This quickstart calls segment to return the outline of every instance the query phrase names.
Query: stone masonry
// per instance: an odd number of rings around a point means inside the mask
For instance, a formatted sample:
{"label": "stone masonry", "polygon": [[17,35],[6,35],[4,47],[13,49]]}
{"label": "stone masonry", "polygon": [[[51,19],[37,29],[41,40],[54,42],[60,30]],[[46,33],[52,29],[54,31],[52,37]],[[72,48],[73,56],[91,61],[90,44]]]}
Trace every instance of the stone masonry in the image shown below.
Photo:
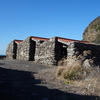
{"label": "stone masonry", "polygon": [[[60,60],[60,55],[61,53],[58,53],[57,55],[58,50],[56,53],[57,47],[57,37],[54,37],[49,40],[44,42],[37,41],[36,46],[35,58],[35,62],[42,63],[40,64],[53,65],[57,65],[57,62],[59,58]],[[60,50],[58,51],[60,52]]]}
{"label": "stone masonry", "polygon": [[17,54],[17,59],[21,60],[25,60],[29,61],[30,60],[34,60],[35,46],[35,42],[30,38],[32,37],[29,37],[27,38],[22,42],[18,45]]}
{"label": "stone masonry", "polygon": [[6,58],[9,59],[16,59],[17,52],[17,48],[19,43],[23,41],[21,40],[14,40],[10,42],[7,47],[6,52]]}
{"label": "stone masonry", "polygon": [[100,62],[100,45],[98,45],[92,44],[86,41],[82,41],[69,39],[58,37],[53,37],[49,39],[47,38],[36,37],[30,36],[23,41],[19,43],[17,40],[17,42],[13,41],[9,44],[7,49],[6,52],[7,59],[16,59],[20,60],[35,61],[33,62],[49,65],[59,65],[59,62],[64,60],[65,58],[65,65],[73,65],[77,60],[81,60],[82,59],[83,63],[86,60],[90,59],[91,60],[96,64],[99,64]]}
{"label": "stone masonry", "polygon": [[17,59],[21,60],[34,61],[35,53],[36,49],[35,51],[36,47],[36,43],[39,39],[41,41],[47,40],[49,39],[45,38],[34,37],[31,36],[27,38],[22,42],[18,45],[17,54]]}
{"label": "stone masonry", "polygon": [[[100,45],[89,44],[78,42],[68,42],[67,44],[66,42],[67,48],[67,57],[61,62],[60,63],[64,63],[63,66],[65,65],[66,66],[71,66],[77,63],[81,65],[82,65],[87,62],[89,66],[92,65],[96,66],[99,65],[100,65]],[[61,65],[63,64],[59,64]]]}

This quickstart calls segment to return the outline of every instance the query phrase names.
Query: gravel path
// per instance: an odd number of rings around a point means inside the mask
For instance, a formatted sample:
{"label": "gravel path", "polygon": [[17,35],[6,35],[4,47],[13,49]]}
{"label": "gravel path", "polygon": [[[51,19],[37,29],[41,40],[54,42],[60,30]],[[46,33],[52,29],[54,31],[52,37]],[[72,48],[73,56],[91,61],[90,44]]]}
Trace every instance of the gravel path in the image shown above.
{"label": "gravel path", "polygon": [[73,86],[66,84],[58,79],[57,79],[55,75],[57,68],[57,66],[49,67],[51,66],[46,66],[38,64],[35,63],[30,61],[31,62],[26,61],[10,60],[0,60],[0,100],[100,100],[100,98],[99,97],[91,96],[85,94],[85,95],[82,93],[80,88],[77,88]]}

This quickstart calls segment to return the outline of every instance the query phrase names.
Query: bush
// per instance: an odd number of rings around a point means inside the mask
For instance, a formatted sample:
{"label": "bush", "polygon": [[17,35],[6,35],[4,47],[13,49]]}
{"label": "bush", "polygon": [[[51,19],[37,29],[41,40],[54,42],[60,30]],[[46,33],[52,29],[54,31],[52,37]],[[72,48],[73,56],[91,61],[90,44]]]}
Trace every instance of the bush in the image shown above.
{"label": "bush", "polygon": [[58,69],[56,73],[57,77],[61,77],[59,78],[65,80],[63,81],[65,84],[69,84],[69,86],[71,82],[71,85],[75,85],[76,87],[80,87],[82,90],[82,92],[86,93],[86,92],[90,94],[96,95],[100,95],[100,69],[99,65],[98,67],[92,67],[86,68],[82,66],[73,66],[69,67],[58,67]]}
{"label": "bush", "polygon": [[70,67],[59,67],[56,74],[57,74],[58,77],[61,77],[68,80],[72,80],[81,79],[81,75],[80,74],[82,71],[83,67],[78,66],[76,67],[77,66],[74,66]]}

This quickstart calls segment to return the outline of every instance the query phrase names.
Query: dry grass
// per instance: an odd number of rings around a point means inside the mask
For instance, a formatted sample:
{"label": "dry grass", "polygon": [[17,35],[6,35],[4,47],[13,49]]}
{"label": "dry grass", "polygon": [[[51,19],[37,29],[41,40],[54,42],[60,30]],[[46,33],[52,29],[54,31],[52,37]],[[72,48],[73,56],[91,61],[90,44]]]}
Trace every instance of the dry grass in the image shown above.
{"label": "dry grass", "polygon": [[79,80],[81,77],[82,79],[81,75],[83,68],[78,66],[75,66],[71,67],[58,67],[58,69],[56,75],[59,77],[69,80]]}
{"label": "dry grass", "polygon": [[77,87],[81,87],[82,88],[82,92],[85,93],[91,94],[94,95],[99,95],[100,97],[100,68],[98,67],[96,67],[92,68],[94,67],[88,68],[86,68],[82,66],[73,66],[69,67],[58,67],[58,69],[56,73],[57,77],[58,77],[63,80],[66,80],[66,83],[73,83],[73,85]]}

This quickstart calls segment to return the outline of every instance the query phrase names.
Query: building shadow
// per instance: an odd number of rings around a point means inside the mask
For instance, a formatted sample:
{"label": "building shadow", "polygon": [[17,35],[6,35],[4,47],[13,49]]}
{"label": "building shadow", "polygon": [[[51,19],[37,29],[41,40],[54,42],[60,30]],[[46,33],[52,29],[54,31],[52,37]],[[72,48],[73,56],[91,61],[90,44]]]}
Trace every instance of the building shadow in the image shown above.
{"label": "building shadow", "polygon": [[55,89],[49,89],[46,87],[45,86],[41,86],[41,80],[35,79],[33,75],[33,74],[37,74],[34,72],[30,73],[32,72],[22,71],[14,70],[2,68],[0,68],[0,100],[100,100],[100,98],[96,96],[89,96],[74,94],[70,93],[66,93],[62,91]]}

